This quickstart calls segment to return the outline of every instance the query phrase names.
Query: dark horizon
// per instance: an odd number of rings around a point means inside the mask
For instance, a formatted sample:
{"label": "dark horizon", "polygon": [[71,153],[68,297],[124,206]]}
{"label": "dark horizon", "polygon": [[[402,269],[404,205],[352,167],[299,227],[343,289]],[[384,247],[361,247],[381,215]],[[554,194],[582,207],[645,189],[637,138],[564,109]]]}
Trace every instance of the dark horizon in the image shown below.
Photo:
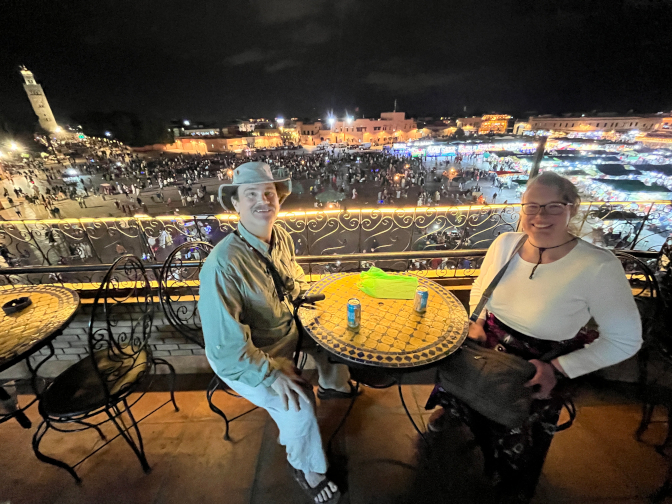
{"label": "dark horizon", "polygon": [[420,5],[397,1],[378,1],[266,0],[232,1],[221,5],[206,1],[187,5],[173,1],[159,4],[141,0],[121,8],[111,0],[92,3],[72,1],[57,4],[17,3],[5,7],[0,58],[0,119],[16,124],[33,124],[36,120],[22,86],[18,65],[26,65],[41,83],[58,121],[67,122],[76,113],[121,111],[168,120],[177,119],[224,122],[237,117],[323,117],[331,109],[339,117],[347,113],[372,117],[396,107],[410,116],[468,116],[491,112],[508,113],[514,116],[599,111],[653,113],[672,110],[672,22],[672,3],[667,0],[656,8],[638,6],[639,0],[599,0],[589,3],[577,0],[479,0],[456,6],[437,1]]}

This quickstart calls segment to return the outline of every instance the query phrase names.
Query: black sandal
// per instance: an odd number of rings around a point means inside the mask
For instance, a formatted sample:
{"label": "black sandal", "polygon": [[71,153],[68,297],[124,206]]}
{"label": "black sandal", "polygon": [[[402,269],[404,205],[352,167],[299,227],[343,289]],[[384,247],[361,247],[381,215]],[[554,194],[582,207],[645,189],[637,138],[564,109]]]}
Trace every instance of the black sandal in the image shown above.
{"label": "black sandal", "polygon": [[[320,502],[315,500],[320,494],[329,484],[331,481],[326,477],[315,487],[310,486],[305,478],[304,472],[292,467],[292,470],[294,478],[307,495],[310,496],[313,503]],[[335,492],[332,492],[332,497],[329,499],[318,504],[338,504],[341,496],[340,489]]]}
{"label": "black sandal", "polygon": [[352,381],[348,381],[350,388],[350,392],[343,392],[332,389],[325,389],[320,386],[318,388],[317,397],[321,400],[340,399],[344,399],[351,398],[357,396],[361,394],[361,392],[358,385],[353,385]]}

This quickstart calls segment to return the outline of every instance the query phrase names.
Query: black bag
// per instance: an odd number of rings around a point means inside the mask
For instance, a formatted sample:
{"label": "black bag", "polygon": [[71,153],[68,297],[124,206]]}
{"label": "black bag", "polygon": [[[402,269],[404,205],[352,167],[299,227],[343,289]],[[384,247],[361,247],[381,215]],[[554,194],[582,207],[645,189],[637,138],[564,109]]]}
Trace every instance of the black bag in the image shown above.
{"label": "black bag", "polygon": [[[490,420],[510,428],[521,426],[529,418],[534,388],[523,386],[536,374],[536,367],[524,359],[506,352],[483,347],[473,340],[467,339],[459,349],[445,360],[439,368],[438,382],[444,390],[467,404],[473,409]],[[498,273],[484,292],[470,319],[475,322],[495,288],[503,276],[510,263],[527,239],[526,234],[521,239],[507,262]],[[540,360],[549,361],[557,356],[545,355]]]}
{"label": "black bag", "polygon": [[523,424],[530,414],[533,389],[523,385],[537,373],[533,364],[517,356],[508,353],[486,348],[468,338],[459,349],[445,360],[439,368],[438,381],[442,389],[456,397],[487,418],[510,428],[518,427]]}

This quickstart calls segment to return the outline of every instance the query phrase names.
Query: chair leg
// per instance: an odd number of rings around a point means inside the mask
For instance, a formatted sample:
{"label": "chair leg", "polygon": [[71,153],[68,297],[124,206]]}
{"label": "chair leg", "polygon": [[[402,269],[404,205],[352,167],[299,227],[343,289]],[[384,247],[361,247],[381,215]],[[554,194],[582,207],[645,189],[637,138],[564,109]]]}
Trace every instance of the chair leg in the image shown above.
{"label": "chair leg", "polygon": [[645,402],[643,405],[642,419],[638,428],[635,434],[636,441],[641,441],[641,437],[648,428],[651,421],[654,409],[654,404]]}
{"label": "chair leg", "polygon": [[42,439],[50,427],[49,421],[43,420],[37,429],[33,437],[32,444],[33,450],[36,456],[40,461],[59,467],[68,471],[75,480],[77,484],[81,484],[81,480],[75,471],[73,467],[64,462],[45,455],[39,451],[39,445]]}
{"label": "chair leg", "polygon": [[207,389],[206,394],[207,399],[209,406],[212,411],[220,416],[225,422],[225,431],[224,440],[230,441],[229,430],[229,421],[223,411],[213,404],[212,399],[215,392],[219,387],[220,383],[218,376],[214,375]]}
{"label": "chair leg", "polygon": [[669,447],[672,442],[672,405],[667,405],[668,415],[667,435],[663,443],[660,448],[664,450],[665,448]]}
{"label": "chair leg", "polygon": [[174,406],[176,412],[180,410],[176,403],[174,395],[174,390],[176,378],[176,373],[174,367],[170,363],[163,359],[155,358],[154,361],[155,365],[158,364],[166,365],[169,369],[171,377],[170,390],[171,400]]}
{"label": "chair leg", "polygon": [[152,472],[147,460],[144,451],[144,447],[140,431],[125,398],[123,401],[124,409],[128,415],[131,422],[131,426],[135,431],[137,439],[137,444],[130,432],[130,428],[126,427],[122,417],[122,412],[116,405],[112,407],[112,411],[106,408],[106,413],[121,435],[137,456],[145,473]]}

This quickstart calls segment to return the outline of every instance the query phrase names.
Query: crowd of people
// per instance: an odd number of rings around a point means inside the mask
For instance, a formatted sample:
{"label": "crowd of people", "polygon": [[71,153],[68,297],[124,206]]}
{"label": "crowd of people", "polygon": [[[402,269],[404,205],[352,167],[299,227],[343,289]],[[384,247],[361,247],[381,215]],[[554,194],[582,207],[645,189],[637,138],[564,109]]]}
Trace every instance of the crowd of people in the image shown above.
{"label": "crowd of people", "polygon": [[403,156],[385,151],[367,151],[342,149],[261,151],[250,156],[231,152],[211,154],[174,154],[162,152],[152,155],[134,152],[122,143],[103,139],[88,138],[82,142],[63,145],[58,156],[25,160],[19,164],[4,164],[0,176],[5,179],[0,187],[6,201],[5,208],[13,209],[18,219],[26,218],[78,216],[77,206],[63,204],[71,200],[81,209],[104,206],[110,208],[109,215],[204,213],[213,213],[222,211],[217,202],[216,186],[231,179],[233,169],[249,159],[267,162],[273,170],[289,174],[295,185],[294,196],[288,204],[291,208],[361,206],[362,204],[408,206],[456,205],[486,202],[480,190],[480,181],[493,174],[477,168],[475,164],[484,160],[476,154],[462,154],[443,161],[418,157]]}

